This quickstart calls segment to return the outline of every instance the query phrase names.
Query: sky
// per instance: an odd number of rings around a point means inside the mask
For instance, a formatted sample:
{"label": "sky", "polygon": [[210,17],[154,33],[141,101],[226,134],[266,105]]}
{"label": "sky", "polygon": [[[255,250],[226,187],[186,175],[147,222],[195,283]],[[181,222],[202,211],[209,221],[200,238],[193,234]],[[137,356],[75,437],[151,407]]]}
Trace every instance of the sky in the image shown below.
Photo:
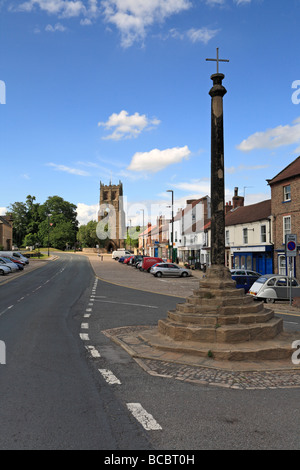
{"label": "sky", "polygon": [[270,198],[270,189],[266,180],[271,179],[300,154],[300,93],[299,28],[300,0],[134,0],[0,0],[0,139],[1,183],[0,216],[16,201],[24,202],[29,194],[42,204],[48,197],[56,195],[76,205],[80,225],[97,218],[100,184],[123,183],[127,220],[141,224],[142,208],[145,222],[160,214],[170,215],[171,190],[174,196],[174,210],[184,207],[186,200],[210,195],[210,99],[211,77],[216,71],[216,63],[205,60],[216,57],[216,47],[222,59],[229,59],[219,65],[227,92],[224,99],[225,200],[230,202],[236,186],[246,205]]}

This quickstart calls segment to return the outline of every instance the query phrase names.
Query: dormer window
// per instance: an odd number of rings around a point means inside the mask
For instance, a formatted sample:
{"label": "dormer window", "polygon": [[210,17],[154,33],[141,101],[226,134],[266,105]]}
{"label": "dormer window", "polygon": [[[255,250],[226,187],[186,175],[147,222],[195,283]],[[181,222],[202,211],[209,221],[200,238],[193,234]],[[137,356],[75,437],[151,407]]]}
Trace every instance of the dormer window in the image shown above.
{"label": "dormer window", "polygon": [[290,185],[288,185],[283,187],[283,202],[286,202],[291,200],[291,189]]}

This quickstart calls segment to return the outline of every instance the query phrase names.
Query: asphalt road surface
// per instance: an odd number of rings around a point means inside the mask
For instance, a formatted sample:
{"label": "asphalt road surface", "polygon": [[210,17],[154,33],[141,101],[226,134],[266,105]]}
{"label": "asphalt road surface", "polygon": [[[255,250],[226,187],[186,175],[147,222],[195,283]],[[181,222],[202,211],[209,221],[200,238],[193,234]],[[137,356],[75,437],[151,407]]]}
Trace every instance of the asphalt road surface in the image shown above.
{"label": "asphalt road surface", "polygon": [[[104,330],[133,325],[156,325],[159,318],[164,318],[168,309],[173,308],[180,299],[117,286],[97,279],[86,257],[68,254],[12,281],[0,286],[0,339],[6,343],[6,365],[0,365],[0,393],[1,399],[0,422],[0,449],[89,449],[135,451],[141,449],[151,452],[157,450],[179,451],[210,449],[300,449],[299,388],[239,390],[201,385],[168,378],[149,375],[126,352],[103,334]],[[285,316],[290,328],[300,330],[299,318]]]}

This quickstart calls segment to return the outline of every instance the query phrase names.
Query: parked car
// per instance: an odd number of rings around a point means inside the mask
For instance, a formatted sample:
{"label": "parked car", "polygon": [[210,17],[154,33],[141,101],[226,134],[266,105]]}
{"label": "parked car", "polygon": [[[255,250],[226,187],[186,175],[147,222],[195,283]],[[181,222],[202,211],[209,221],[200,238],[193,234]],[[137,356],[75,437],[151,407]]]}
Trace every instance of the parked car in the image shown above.
{"label": "parked car", "polygon": [[21,252],[15,251],[0,251],[0,257],[6,257],[8,258],[13,257],[20,260],[26,262],[24,263],[29,264],[29,262],[28,258],[20,253]]}
{"label": "parked car", "polygon": [[256,272],[251,270],[239,269],[230,269],[231,273],[232,279],[236,281],[236,287],[239,288],[244,288],[245,292],[247,293],[254,282],[260,277],[261,277],[261,273]]}
{"label": "parked car", "polygon": [[129,257],[124,259],[123,264],[128,264],[129,262],[134,256],[132,255],[133,256],[129,256]]}
{"label": "parked car", "polygon": [[159,262],[163,262],[163,260],[162,258],[154,257],[144,257],[142,261],[142,263],[140,269],[139,267],[140,271],[145,271],[150,272],[150,268],[155,264]]}
{"label": "parked car", "polygon": [[118,262],[123,263],[124,261],[125,260],[129,258],[131,256],[127,255],[125,256],[121,256],[118,260]]}
{"label": "parked car", "polygon": [[11,270],[11,272],[15,272],[19,270],[18,269],[17,265],[8,259],[9,258],[0,257],[0,264],[3,265],[8,266]]}
{"label": "parked car", "polygon": [[119,249],[115,251],[113,251],[112,255],[112,259],[119,260],[121,257],[126,256],[130,256],[133,254],[129,251],[124,249]]}
{"label": "parked car", "polygon": [[4,264],[0,264],[0,275],[6,275],[10,273],[11,271],[11,269],[7,266]]}
{"label": "parked car", "polygon": [[180,267],[177,265],[173,263],[157,263],[150,268],[150,273],[157,277],[168,276],[186,277],[191,275],[189,270],[185,268]]}
{"label": "parked car", "polygon": [[19,259],[17,259],[13,257],[9,257],[8,259],[16,264],[19,269],[19,270],[23,270],[25,265],[25,262],[24,262]]}
{"label": "parked car", "polygon": [[290,300],[290,288],[292,291],[292,298],[296,297],[300,297],[300,283],[296,278],[292,277],[292,282],[290,285],[290,277],[285,275],[266,274],[257,279],[255,283],[251,287],[249,293],[254,299],[263,300],[268,303],[273,303],[277,300]]}
{"label": "parked car", "polygon": [[145,256],[143,255],[135,255],[129,264],[133,265],[131,266],[136,266],[137,263],[141,261],[142,261]]}

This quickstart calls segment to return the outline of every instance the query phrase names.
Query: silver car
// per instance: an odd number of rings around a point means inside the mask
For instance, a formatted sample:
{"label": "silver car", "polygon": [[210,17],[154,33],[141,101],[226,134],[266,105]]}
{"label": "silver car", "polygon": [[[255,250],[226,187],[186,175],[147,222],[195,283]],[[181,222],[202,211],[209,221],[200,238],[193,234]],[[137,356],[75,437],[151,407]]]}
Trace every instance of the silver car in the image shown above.
{"label": "silver car", "polygon": [[9,260],[9,259],[4,257],[0,257],[0,265],[3,265],[9,267],[12,273],[13,272],[18,271],[19,269],[15,263]]}
{"label": "silver car", "polygon": [[273,303],[277,300],[290,300],[290,289],[292,292],[292,298],[300,296],[300,286],[299,282],[296,278],[292,277],[292,282],[290,285],[290,277],[285,275],[266,274],[257,279],[250,288],[249,293],[254,299],[263,300],[268,303]]}
{"label": "silver car", "polygon": [[1,264],[0,262],[0,275],[5,275],[10,273],[11,271],[11,269],[7,266],[5,264]]}
{"label": "silver car", "polygon": [[156,264],[150,268],[150,273],[157,277],[167,276],[186,277],[191,275],[189,270],[185,268],[182,268],[177,265],[173,263],[158,263]]}

